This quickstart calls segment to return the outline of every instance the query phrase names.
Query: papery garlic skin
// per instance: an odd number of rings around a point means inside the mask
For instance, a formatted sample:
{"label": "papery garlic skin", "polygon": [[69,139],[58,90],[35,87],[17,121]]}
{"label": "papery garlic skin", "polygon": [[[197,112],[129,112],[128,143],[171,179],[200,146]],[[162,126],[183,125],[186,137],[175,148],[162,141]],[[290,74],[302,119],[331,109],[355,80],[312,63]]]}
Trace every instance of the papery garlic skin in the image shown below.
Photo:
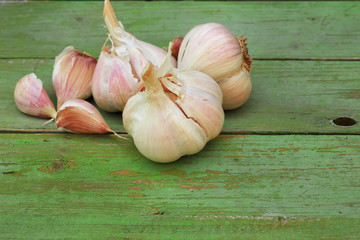
{"label": "papery garlic skin", "polygon": [[43,118],[55,118],[56,114],[56,111],[53,104],[49,98],[44,88],[43,89],[43,84],[41,80],[37,78],[37,76],[33,73],[32,73],[25,76],[17,82],[14,92],[14,99],[16,104],[20,111],[27,114],[38,117]]}
{"label": "papery garlic skin", "polygon": [[217,136],[221,131],[224,121],[224,113],[221,106],[222,96],[221,90],[215,81],[206,74],[192,70],[183,70],[173,69],[170,63],[171,50],[168,52],[167,58],[160,69],[156,68],[150,63],[145,67],[142,77],[144,82],[145,90],[138,93],[129,100],[123,112],[123,119],[124,127],[128,134],[133,137],[136,147],[144,156],[153,161],[164,163],[175,161],[182,156],[194,154],[202,150],[206,143]]}
{"label": "papery garlic skin", "polygon": [[[178,65],[179,69],[192,69],[203,72],[207,74],[217,81],[224,95],[223,104],[224,109],[228,110],[236,108],[244,104],[249,97],[251,92],[251,80],[250,73],[252,60],[248,55],[245,42],[246,38],[241,38],[237,39],[227,28],[220,24],[216,23],[208,23],[196,26],[187,33],[182,42],[179,50],[178,59]],[[249,74],[242,74],[241,71],[247,71]],[[238,88],[246,85],[246,89]]]}
{"label": "papery garlic skin", "polygon": [[178,57],[179,51],[181,44],[183,40],[183,37],[175,37],[172,41],[173,45],[171,50],[173,58],[174,57],[177,61]]}
{"label": "papery garlic skin", "polygon": [[110,49],[104,47],[100,55],[93,75],[92,84],[92,92],[94,100],[101,109],[111,112],[123,111],[123,110],[128,99],[135,94],[140,80],[133,75],[130,61],[123,61],[123,59],[119,58],[112,48]]}
{"label": "papery garlic skin", "polygon": [[91,97],[91,83],[97,60],[89,55],[76,50],[71,46],[67,46],[55,59],[54,68],[52,77],[53,83],[57,98],[57,106],[58,110],[62,104],[68,100],[73,99],[85,99]]}
{"label": "papery garlic skin", "polygon": [[62,128],[68,131],[78,133],[90,133],[103,134],[113,132],[106,123],[99,111],[92,105],[85,100],[77,99],[67,100],[59,109],[55,121],[57,128]]}
{"label": "papery garlic skin", "polygon": [[[104,0],[104,11],[103,13],[105,22],[114,43],[115,50],[118,56],[125,61],[130,61],[133,70],[131,73],[135,73],[137,78],[141,79],[141,75],[144,68],[148,61],[156,66],[160,66],[163,62],[166,55],[166,51],[158,47],[146,42],[139,40],[131,34],[125,31],[124,27],[121,23],[117,21],[115,14],[109,0]],[[172,66],[176,66],[176,61],[172,56],[171,60]]]}

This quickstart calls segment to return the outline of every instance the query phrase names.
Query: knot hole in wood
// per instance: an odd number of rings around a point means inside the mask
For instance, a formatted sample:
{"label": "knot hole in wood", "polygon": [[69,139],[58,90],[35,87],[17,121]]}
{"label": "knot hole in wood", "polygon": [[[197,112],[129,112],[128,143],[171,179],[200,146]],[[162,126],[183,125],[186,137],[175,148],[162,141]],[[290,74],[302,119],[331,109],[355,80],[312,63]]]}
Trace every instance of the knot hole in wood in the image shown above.
{"label": "knot hole in wood", "polygon": [[356,120],[350,117],[339,117],[337,118],[332,120],[332,123],[337,126],[352,126],[356,124],[357,122]]}

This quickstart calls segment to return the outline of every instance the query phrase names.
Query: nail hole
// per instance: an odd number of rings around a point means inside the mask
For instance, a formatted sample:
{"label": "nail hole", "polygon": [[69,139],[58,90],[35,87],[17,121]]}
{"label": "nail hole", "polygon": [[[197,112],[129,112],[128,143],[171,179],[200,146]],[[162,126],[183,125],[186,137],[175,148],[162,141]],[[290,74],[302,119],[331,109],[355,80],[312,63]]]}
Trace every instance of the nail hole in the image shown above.
{"label": "nail hole", "polygon": [[339,117],[337,118],[333,120],[332,119],[333,124],[335,124],[337,126],[352,126],[356,124],[357,122],[356,120],[350,117]]}

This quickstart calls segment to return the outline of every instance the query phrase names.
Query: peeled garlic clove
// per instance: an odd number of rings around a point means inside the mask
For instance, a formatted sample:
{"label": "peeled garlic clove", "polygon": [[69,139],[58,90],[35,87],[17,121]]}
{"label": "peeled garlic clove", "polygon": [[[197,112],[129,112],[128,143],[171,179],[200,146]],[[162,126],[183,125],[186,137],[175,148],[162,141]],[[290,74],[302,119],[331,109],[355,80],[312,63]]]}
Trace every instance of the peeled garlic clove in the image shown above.
{"label": "peeled garlic clove", "polygon": [[165,163],[174,161],[183,156],[197,153],[205,146],[206,142],[217,136],[221,131],[224,121],[224,113],[221,106],[222,94],[220,89],[216,82],[206,74],[192,70],[179,70],[173,68],[170,61],[171,51],[169,51],[166,60],[160,68],[156,68],[149,62],[145,68],[142,77],[144,84],[144,89],[134,96],[130,98],[123,112],[123,120],[124,126],[129,135],[133,137],[135,145],[143,155],[153,161]]}
{"label": "peeled garlic clove", "polygon": [[112,112],[121,111],[123,110],[128,99],[135,94],[140,81],[133,72],[130,60],[124,61],[125,57],[121,58],[117,55],[113,47],[104,47],[99,57],[94,73],[92,81],[92,93],[95,101],[99,107],[106,111]]}
{"label": "peeled garlic clove", "polygon": [[[179,50],[178,65],[180,69],[192,69],[203,72],[207,74],[217,81],[223,93],[223,107],[227,110],[236,108],[242,105],[248,98],[251,92],[251,82],[250,73],[252,60],[248,55],[247,48],[245,42],[246,38],[241,38],[237,39],[227,28],[220,24],[216,23],[209,23],[196,26],[184,37]],[[247,71],[249,74],[242,74],[243,71]],[[241,86],[247,86],[243,90]]]}
{"label": "peeled garlic clove", "polygon": [[53,104],[49,98],[44,88],[43,89],[43,84],[41,80],[37,78],[37,76],[33,73],[32,73],[25,76],[17,82],[14,93],[14,99],[16,104],[20,111],[27,114],[38,117],[43,118],[55,118],[56,114],[56,111]]}
{"label": "peeled garlic clove", "polygon": [[[145,66],[149,61],[156,66],[160,66],[164,60],[166,55],[166,51],[149,43],[141,41],[136,38],[131,34],[125,31],[123,25],[117,21],[115,14],[109,0],[104,0],[104,11],[103,13],[105,22],[114,43],[115,50],[119,58],[120,58],[124,61],[129,62],[132,67],[133,72],[132,70],[131,74],[135,74],[137,78],[141,79],[141,74]],[[176,66],[176,60],[173,58],[171,58],[171,62],[173,66]]]}
{"label": "peeled garlic clove", "polygon": [[73,99],[85,99],[91,97],[91,83],[96,64],[97,63],[96,59],[85,53],[76,50],[71,46],[64,49],[55,59],[54,69],[52,77],[55,90],[57,98],[57,108],[59,108],[62,104],[68,100]]}
{"label": "peeled garlic clove", "polygon": [[65,102],[59,109],[55,120],[57,128],[62,128],[72,132],[79,133],[90,133],[103,134],[113,132],[106,123],[98,110],[92,105],[85,100],[77,99],[73,99]]}

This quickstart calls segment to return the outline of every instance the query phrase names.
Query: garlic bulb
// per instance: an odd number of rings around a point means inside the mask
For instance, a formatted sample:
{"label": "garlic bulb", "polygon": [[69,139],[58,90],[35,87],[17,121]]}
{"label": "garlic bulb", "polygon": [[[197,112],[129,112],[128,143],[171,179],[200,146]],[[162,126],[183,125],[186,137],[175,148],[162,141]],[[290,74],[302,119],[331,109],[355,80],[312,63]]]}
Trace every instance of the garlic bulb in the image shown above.
{"label": "garlic bulb", "polygon": [[216,23],[209,23],[196,26],[186,34],[180,46],[178,60],[178,65],[180,69],[192,69],[203,72],[207,74],[217,81],[224,95],[223,104],[224,109],[228,110],[236,108],[240,106],[246,102],[250,95],[252,86],[250,76],[251,64],[252,60],[248,55],[246,44],[245,42],[246,38],[236,38],[227,28],[220,24]]}
{"label": "garlic bulb", "polygon": [[53,104],[49,98],[44,88],[43,89],[43,84],[41,80],[37,78],[37,76],[33,73],[32,73],[25,76],[17,82],[14,93],[14,99],[16,104],[20,111],[27,114],[38,117],[43,118],[55,118],[56,114],[56,111]]}
{"label": "garlic bulb", "polygon": [[98,60],[94,73],[92,83],[92,94],[95,101],[100,108],[106,111],[112,112],[123,111],[125,105],[128,99],[135,94],[140,81],[134,73],[131,65],[128,56],[118,57],[115,51],[113,43],[111,48],[104,46]]}
{"label": "garlic bulb", "polygon": [[57,98],[57,108],[59,108],[62,104],[68,100],[73,99],[85,99],[91,97],[91,84],[92,78],[97,61],[89,55],[76,50],[71,46],[64,49],[55,59],[54,68],[52,78]]}
{"label": "garlic bulb", "polygon": [[59,109],[56,118],[56,124],[57,128],[62,128],[69,131],[77,133],[90,133],[103,134],[113,132],[106,123],[98,110],[92,105],[85,100],[77,99],[73,99],[65,102]]}
{"label": "garlic bulb", "polygon": [[206,74],[192,70],[181,70],[173,68],[170,62],[172,45],[170,44],[167,57],[163,65],[159,68],[154,67],[152,63],[148,63],[143,72],[142,77],[144,84],[144,89],[131,98],[129,100],[123,112],[123,120],[124,126],[129,135],[133,137],[135,145],[144,156],[156,162],[172,162],[184,155],[194,154],[200,151],[208,141],[216,137],[221,131],[224,121],[224,113],[221,106],[222,98],[222,94],[220,88],[214,80]]}
{"label": "garlic bulb", "polygon": [[[109,0],[105,0],[104,5],[104,10],[103,14],[106,25],[113,40],[116,54],[124,63],[126,65],[131,65],[131,72],[128,72],[129,75],[134,75],[135,78],[141,79],[141,74],[143,69],[147,63],[149,61],[156,66],[160,66],[165,59],[166,53],[163,49],[137,39],[131,34],[125,31],[123,25],[119,22],[117,20],[112,7]],[[171,57],[171,61],[174,66],[176,66],[176,60]],[[133,79],[129,80],[133,82]]]}

